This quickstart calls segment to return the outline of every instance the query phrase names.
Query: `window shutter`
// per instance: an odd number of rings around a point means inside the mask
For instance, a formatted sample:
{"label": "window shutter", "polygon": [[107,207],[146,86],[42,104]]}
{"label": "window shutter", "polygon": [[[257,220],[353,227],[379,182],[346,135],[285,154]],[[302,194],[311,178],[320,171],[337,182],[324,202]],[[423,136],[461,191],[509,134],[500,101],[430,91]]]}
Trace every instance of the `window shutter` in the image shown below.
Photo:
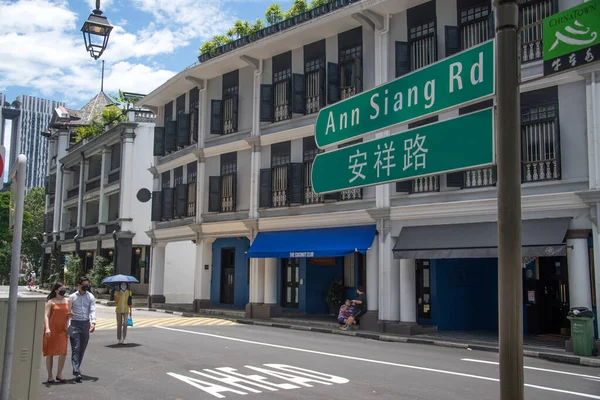
{"label": "window shutter", "polygon": [[260,184],[259,189],[260,187],[259,202],[259,207],[263,208],[267,208],[271,207],[271,202],[272,198],[271,193],[271,179],[272,172],[270,168],[265,169],[260,169]]}
{"label": "window shutter", "polygon": [[462,188],[464,185],[464,173],[465,172],[461,171],[459,172],[451,173],[447,174],[447,187],[453,187]]}
{"label": "window shutter", "polygon": [[194,127],[193,132],[193,140],[198,143],[199,125],[199,121],[198,123],[199,114],[197,109],[196,112],[190,114],[190,125]]}
{"label": "window shutter", "polygon": [[401,193],[410,193],[412,192],[413,180],[406,180],[408,181],[397,182],[396,185],[396,192]]}
{"label": "window shutter", "polygon": [[363,79],[362,72],[362,63],[361,59],[357,58],[354,59],[355,77],[355,89],[356,93],[358,93],[362,92],[363,88],[363,82],[362,84]]}
{"label": "window shutter", "polygon": [[53,224],[52,215],[50,214],[45,214],[44,218],[45,226],[44,232],[46,233],[50,233],[53,232]]}
{"label": "window shutter", "polygon": [[162,192],[162,207],[161,220],[169,220],[173,219],[174,211],[174,203],[173,205],[174,197],[174,188],[164,188]]}
{"label": "window shutter", "polygon": [[152,192],[151,221],[161,221],[162,207],[162,192],[160,191],[154,191],[155,192]]}
{"label": "window shutter", "polygon": [[223,134],[223,119],[222,104],[222,100],[211,100],[211,109],[210,130],[210,134],[221,135]]}
{"label": "window shutter", "polygon": [[461,51],[460,33],[460,29],[455,26],[445,26],[445,52],[446,58]]}
{"label": "window shutter", "polygon": [[325,107],[326,103],[326,86],[325,82],[326,78],[325,70],[323,66],[322,65],[319,69],[319,92],[320,108],[321,108]]}
{"label": "window shutter", "polygon": [[[55,194],[56,184],[56,175],[52,175],[47,177],[47,194],[51,194],[49,195]],[[79,182],[79,177],[78,180]]]}
{"label": "window shutter", "polygon": [[237,175],[238,174],[234,173],[232,175],[232,200],[233,210],[234,212],[237,211]]}
{"label": "window shutter", "polygon": [[333,104],[340,100],[340,79],[339,68],[338,64],[334,63],[328,62],[327,67],[327,77],[328,81],[327,94],[327,100],[328,104]]}
{"label": "window shutter", "polygon": [[221,176],[209,176],[209,197],[208,212],[221,212]]}
{"label": "window shutter", "polygon": [[156,156],[164,156],[165,154],[165,128],[163,127],[155,127],[154,130],[154,150],[153,155]]}
{"label": "window shutter", "polygon": [[234,132],[238,132],[238,114],[239,116],[238,109],[238,101],[239,97],[237,94],[233,94],[235,95],[232,95],[232,127]]}
{"label": "window shutter", "polygon": [[176,187],[176,217],[180,218],[184,218],[186,216],[187,206],[187,184],[178,184]]}
{"label": "window shutter", "polygon": [[298,114],[306,114],[306,87],[305,76],[302,74],[293,74],[293,87],[292,108],[292,112]]}
{"label": "window shutter", "polygon": [[178,115],[177,122],[178,126],[177,133],[177,146],[182,147],[189,145],[190,120],[190,114],[180,113]]}
{"label": "window shutter", "polygon": [[301,205],[303,202],[304,182],[303,179],[303,163],[290,163],[288,170],[288,203],[291,205]]}
{"label": "window shutter", "polygon": [[402,76],[410,72],[410,59],[409,46],[408,42],[396,41],[395,44],[395,76],[398,77]]}
{"label": "window shutter", "polygon": [[488,39],[491,39],[495,37],[495,15],[493,11],[491,12],[490,12],[487,19],[488,23]]}
{"label": "window shutter", "polygon": [[177,137],[177,121],[167,121],[165,131],[165,152],[171,152],[177,150],[177,145],[176,141]]}
{"label": "window shutter", "polygon": [[260,122],[273,122],[274,112],[274,105],[273,86],[270,84],[261,84],[260,91]]}

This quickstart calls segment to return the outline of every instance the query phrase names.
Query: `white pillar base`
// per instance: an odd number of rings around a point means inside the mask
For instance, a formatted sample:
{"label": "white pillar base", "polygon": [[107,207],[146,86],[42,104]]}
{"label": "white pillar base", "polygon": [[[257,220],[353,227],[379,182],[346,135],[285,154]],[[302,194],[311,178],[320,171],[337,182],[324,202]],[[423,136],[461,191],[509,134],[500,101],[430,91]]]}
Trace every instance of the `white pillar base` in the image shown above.
{"label": "white pillar base", "polygon": [[396,322],[400,320],[400,283],[399,260],[394,259],[392,251],[393,247],[393,240],[389,232],[380,243],[379,259],[380,261],[380,287],[379,320],[389,322]]}
{"label": "white pillar base", "polygon": [[366,259],[367,277],[366,281],[367,305],[367,311],[377,311],[379,307],[379,236],[376,236],[371,247],[367,252]]}
{"label": "white pillar base", "polygon": [[150,269],[149,297],[150,303],[164,303],[166,299],[164,295],[164,275],[165,265],[166,243],[157,243],[152,248],[152,257]]}
{"label": "white pillar base", "polygon": [[579,307],[586,307],[592,310],[591,284],[588,245],[588,241],[587,237],[583,238],[584,234],[589,231],[585,230],[580,235],[571,235],[570,232],[575,232],[579,233],[579,231],[569,231],[567,234],[567,257],[569,285],[569,298],[570,308]]}
{"label": "white pillar base", "polygon": [[200,309],[211,307],[210,296],[210,286],[212,267],[212,240],[204,239],[196,242],[196,258],[194,280],[194,310],[196,311]]}
{"label": "white pillar base", "polygon": [[417,322],[416,297],[416,265],[414,259],[402,259],[400,262],[400,319],[402,322],[415,323]]}

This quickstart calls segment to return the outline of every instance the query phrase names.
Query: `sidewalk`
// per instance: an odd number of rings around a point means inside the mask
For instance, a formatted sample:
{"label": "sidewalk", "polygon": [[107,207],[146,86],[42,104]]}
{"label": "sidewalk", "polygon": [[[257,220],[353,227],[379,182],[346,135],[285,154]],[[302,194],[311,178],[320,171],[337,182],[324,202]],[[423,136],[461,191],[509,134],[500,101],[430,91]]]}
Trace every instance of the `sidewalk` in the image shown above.
{"label": "sidewalk", "polygon": [[[432,335],[403,336],[394,334],[386,334],[378,332],[361,330],[345,331],[340,330],[338,324],[334,322],[318,321],[313,321],[306,319],[282,318],[275,318],[268,320],[262,320],[233,317],[221,315],[182,312],[149,308],[139,308],[140,310],[167,313],[187,317],[209,317],[224,319],[243,324],[295,330],[316,332],[390,342],[428,345],[491,352],[499,352],[497,341],[487,341],[467,340],[456,337],[448,339],[438,334]],[[596,367],[600,368],[600,357],[582,357],[571,354],[558,348],[533,346],[524,344],[524,356],[528,357],[544,359],[555,362],[569,364]]]}

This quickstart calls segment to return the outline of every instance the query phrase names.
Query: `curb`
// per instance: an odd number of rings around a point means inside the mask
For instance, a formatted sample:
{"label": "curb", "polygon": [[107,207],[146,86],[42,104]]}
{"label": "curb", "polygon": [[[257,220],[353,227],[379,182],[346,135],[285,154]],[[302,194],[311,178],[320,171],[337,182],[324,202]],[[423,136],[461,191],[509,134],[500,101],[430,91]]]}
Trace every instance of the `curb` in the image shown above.
{"label": "curb", "polygon": [[[265,320],[258,320],[238,318],[229,318],[225,316],[218,315],[198,314],[187,312],[181,312],[149,308],[135,308],[139,310],[150,311],[165,313],[187,317],[208,317],[229,320],[241,324],[296,330],[355,337],[386,342],[400,343],[417,344],[450,348],[498,353],[499,350],[497,346],[444,341],[440,340],[422,339],[415,337],[408,337],[385,334],[381,334],[376,332],[354,331],[345,331],[337,330],[321,327],[314,327],[306,325],[294,325],[286,323],[273,322]],[[563,354],[542,352],[523,349],[523,356],[531,358],[537,358],[559,363],[600,368],[600,358],[585,357]]]}

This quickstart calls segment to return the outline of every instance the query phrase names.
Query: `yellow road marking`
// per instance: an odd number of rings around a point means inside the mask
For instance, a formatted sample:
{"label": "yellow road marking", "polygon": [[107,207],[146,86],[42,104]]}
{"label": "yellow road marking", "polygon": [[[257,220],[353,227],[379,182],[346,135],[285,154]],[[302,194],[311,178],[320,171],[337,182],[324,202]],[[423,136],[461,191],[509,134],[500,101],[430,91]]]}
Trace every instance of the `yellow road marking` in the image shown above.
{"label": "yellow road marking", "polygon": [[[230,326],[237,325],[236,322],[224,319],[199,317],[188,318],[176,316],[171,317],[157,318],[133,318],[134,326],[129,328],[144,328],[154,326],[163,326],[167,327],[174,326]],[[96,330],[107,330],[116,329],[117,324],[115,319],[105,318],[101,318],[97,320]]]}

